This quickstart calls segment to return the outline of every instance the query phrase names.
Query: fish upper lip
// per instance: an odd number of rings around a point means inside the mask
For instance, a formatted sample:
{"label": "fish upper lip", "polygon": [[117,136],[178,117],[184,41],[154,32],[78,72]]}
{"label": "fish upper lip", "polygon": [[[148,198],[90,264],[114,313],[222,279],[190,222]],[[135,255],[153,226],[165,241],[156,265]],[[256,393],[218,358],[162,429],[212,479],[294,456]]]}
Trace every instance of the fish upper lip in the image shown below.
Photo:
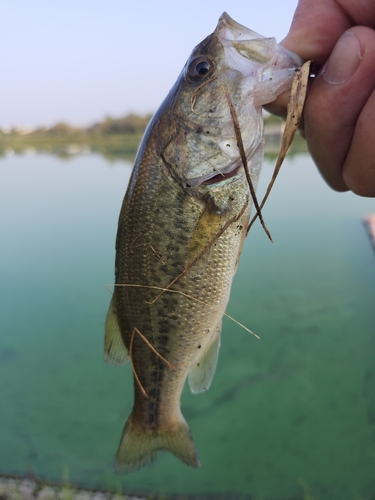
{"label": "fish upper lip", "polygon": [[237,22],[228,15],[227,12],[223,12],[219,19],[216,31],[220,36],[228,40],[250,40],[258,38],[266,38],[261,35],[241,24]]}

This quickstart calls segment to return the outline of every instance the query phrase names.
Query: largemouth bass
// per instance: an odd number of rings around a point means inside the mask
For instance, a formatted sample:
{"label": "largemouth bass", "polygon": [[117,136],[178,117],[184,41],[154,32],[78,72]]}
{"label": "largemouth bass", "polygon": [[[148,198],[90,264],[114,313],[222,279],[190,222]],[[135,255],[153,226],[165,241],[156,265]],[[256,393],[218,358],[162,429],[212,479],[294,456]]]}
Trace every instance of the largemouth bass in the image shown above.
{"label": "largemouth bass", "polygon": [[134,406],[123,432],[116,459],[116,470],[121,473],[136,470],[155,459],[158,450],[167,450],[192,467],[200,466],[196,449],[188,426],[180,411],[180,397],[187,376],[193,393],[205,391],[211,384],[218,358],[222,317],[228,303],[231,285],[238,263],[249,220],[253,200],[250,193],[236,135],[233,112],[241,131],[242,141],[252,183],[256,187],[261,168],[264,149],[262,107],[290,87],[295,69],[300,66],[302,60],[277,44],[274,38],[265,38],[237,23],[225,13],[220,17],[216,30],[194,49],[176,83],[148,126],[138,151],[133,171],[119,217],[115,269],[116,283],[106,323],[105,358],[108,363],[123,364],[130,358],[134,376]]}

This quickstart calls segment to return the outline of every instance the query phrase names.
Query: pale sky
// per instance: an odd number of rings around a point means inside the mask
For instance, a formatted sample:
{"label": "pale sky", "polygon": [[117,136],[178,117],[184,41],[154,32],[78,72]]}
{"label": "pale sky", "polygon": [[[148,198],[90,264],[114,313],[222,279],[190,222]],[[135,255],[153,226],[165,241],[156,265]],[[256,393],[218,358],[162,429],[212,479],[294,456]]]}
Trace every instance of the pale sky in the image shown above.
{"label": "pale sky", "polygon": [[155,111],[175,81],[193,48],[213,31],[222,12],[226,11],[237,21],[265,36],[274,36],[280,42],[287,34],[298,0],[103,0],[12,0],[2,2],[0,28],[0,127],[17,125],[26,126],[52,125],[62,120],[75,125],[87,125],[101,120],[107,115],[118,117],[131,112],[142,114]]}

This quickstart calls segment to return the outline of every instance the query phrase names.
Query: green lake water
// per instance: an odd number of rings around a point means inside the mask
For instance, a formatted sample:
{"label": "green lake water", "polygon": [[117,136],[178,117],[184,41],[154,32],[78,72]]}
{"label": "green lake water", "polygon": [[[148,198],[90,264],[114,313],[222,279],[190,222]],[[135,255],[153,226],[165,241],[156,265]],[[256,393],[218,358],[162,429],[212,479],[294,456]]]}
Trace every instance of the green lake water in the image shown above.
{"label": "green lake water", "polygon": [[[311,499],[368,500],[375,498],[375,255],[360,219],[366,212],[375,212],[375,200],[332,192],[322,181],[307,154],[291,158],[284,165],[263,214],[275,241],[271,244],[257,223],[246,241],[227,312],[257,333],[262,340],[257,340],[228,319],[224,320],[221,351],[216,375],[209,391],[195,396],[184,390],[181,408],[190,425],[202,464],[199,470],[190,469],[168,453],[160,453],[157,463],[124,477],[113,474],[113,461],[124,423],[133,405],[131,366],[115,367],[103,363],[103,326],[110,296],[104,285],[113,283],[114,245],[119,210],[132,167],[121,161],[109,163],[99,156],[85,155],[66,161],[47,155],[6,157],[0,161],[0,473],[33,473],[49,480],[61,480],[66,468],[73,483],[128,492],[186,495],[196,499],[211,498],[273,500]],[[266,160],[258,194],[263,193],[273,167]]]}

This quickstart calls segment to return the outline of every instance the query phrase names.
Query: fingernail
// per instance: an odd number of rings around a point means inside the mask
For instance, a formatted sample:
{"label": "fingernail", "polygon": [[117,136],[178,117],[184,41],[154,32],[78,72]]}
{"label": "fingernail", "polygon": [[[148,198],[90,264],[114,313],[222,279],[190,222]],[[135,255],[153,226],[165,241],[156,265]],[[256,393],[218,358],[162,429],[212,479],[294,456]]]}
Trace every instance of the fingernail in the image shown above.
{"label": "fingernail", "polygon": [[343,84],[354,74],[362,58],[360,45],[357,36],[348,30],[341,37],[337,43],[325,66],[322,71],[323,78],[330,84]]}

